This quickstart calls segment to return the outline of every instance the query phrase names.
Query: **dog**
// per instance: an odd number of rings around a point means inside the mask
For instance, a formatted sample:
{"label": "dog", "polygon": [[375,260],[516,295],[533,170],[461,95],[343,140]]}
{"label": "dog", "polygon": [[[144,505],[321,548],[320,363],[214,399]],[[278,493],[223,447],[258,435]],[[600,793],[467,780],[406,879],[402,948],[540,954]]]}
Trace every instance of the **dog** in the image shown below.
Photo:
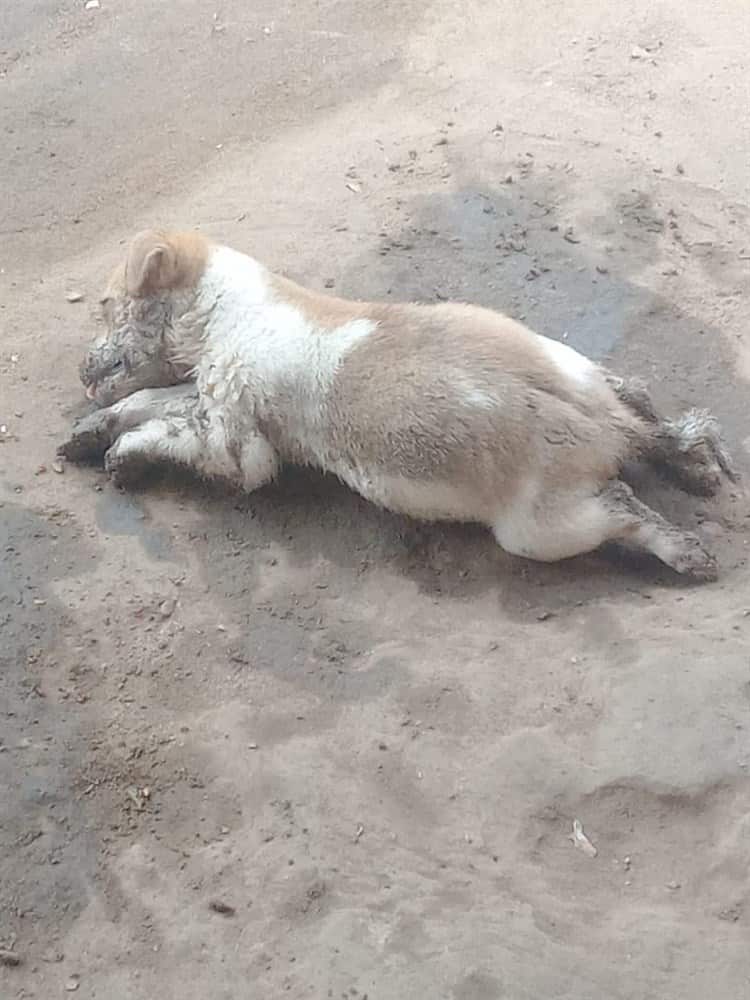
{"label": "dog", "polygon": [[704,410],[691,410],[673,421],[658,416],[641,381],[621,379],[568,346],[535,333],[499,312],[464,304],[384,304],[350,301],[309,290],[269,271],[255,259],[196,234],[150,230],[136,235],[101,300],[107,331],[94,341],[80,368],[86,393],[100,408],[81,420],[59,451],[70,460],[101,458],[116,481],[129,484],[153,463],[176,463],[251,491],[274,479],[282,462],[302,463],[333,474],[374,504],[420,519],[480,522],[507,552],[535,560],[554,561],[591,551],[608,541],[653,554],[676,571],[702,581],[717,577],[716,561],[696,536],[677,527],[639,500],[622,477],[623,466],[634,460],[647,460],[691,492],[709,496],[737,477],[716,420]]}

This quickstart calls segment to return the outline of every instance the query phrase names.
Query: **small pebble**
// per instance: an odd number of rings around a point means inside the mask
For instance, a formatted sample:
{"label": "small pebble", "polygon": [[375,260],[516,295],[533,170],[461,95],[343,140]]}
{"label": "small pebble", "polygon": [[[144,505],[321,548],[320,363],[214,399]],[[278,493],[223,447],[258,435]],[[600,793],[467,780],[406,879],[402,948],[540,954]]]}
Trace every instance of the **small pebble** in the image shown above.
{"label": "small pebble", "polygon": [[231,905],[221,900],[215,899],[209,902],[209,909],[216,913],[224,916],[231,917],[236,915],[236,909]]}

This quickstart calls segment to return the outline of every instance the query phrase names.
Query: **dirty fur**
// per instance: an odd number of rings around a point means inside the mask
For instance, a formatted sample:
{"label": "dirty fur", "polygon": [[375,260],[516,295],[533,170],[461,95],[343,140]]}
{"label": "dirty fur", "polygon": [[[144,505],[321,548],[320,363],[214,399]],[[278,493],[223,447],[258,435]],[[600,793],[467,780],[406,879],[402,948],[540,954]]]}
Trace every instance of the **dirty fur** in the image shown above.
{"label": "dirty fur", "polygon": [[84,420],[61,450],[71,458],[106,454],[106,465],[121,482],[132,479],[148,462],[176,462],[251,490],[274,478],[282,461],[308,464],[333,473],[372,502],[416,517],[482,522],[508,552],[546,561],[561,559],[615,541],[653,553],[676,570],[705,580],[716,577],[716,563],[697,538],[670,524],[639,501],[621,478],[622,467],[635,458],[651,461],[693,492],[710,494],[736,475],[715,419],[696,409],[672,421],[659,418],[642,382],[620,379],[566,346],[544,338],[500,313],[464,304],[390,305],[349,301],[313,292],[272,274],[254,259],[191,234],[148,231],[135,237],[125,262],[112,276],[102,303],[108,330],[93,344],[80,369],[89,396],[104,408]]}

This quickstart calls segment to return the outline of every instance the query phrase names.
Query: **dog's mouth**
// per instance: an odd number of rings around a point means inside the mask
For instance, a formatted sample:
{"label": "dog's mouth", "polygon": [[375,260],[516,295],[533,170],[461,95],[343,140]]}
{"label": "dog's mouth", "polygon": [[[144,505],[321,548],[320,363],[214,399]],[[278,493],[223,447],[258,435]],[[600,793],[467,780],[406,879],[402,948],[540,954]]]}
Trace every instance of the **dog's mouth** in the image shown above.
{"label": "dog's mouth", "polygon": [[111,379],[117,380],[125,367],[123,360],[119,359],[104,368],[99,364],[95,370],[93,365],[85,363],[81,367],[81,379],[84,385],[86,398],[91,401],[98,401],[98,396],[102,387],[109,388]]}

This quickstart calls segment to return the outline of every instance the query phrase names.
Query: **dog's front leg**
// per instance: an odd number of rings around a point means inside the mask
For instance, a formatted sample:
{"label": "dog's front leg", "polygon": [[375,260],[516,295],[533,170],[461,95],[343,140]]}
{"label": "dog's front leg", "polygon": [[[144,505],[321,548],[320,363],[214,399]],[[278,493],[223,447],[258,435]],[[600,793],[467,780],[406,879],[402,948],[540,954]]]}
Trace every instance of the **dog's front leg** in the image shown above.
{"label": "dog's front leg", "polygon": [[99,409],[77,420],[69,438],[57,449],[60,455],[73,462],[100,461],[119,436],[156,417],[167,419],[185,416],[196,409],[198,402],[198,390],[192,382],[165,388],[140,390],[124,398],[111,406]]}
{"label": "dog's front leg", "polygon": [[188,468],[205,478],[221,479],[250,492],[274,478],[278,469],[278,457],[273,447],[253,425],[229,437],[222,414],[207,413],[197,398],[193,406],[180,412],[153,417],[120,435],[105,455],[105,467],[119,484],[126,485],[137,480],[149,466],[167,463]]}

